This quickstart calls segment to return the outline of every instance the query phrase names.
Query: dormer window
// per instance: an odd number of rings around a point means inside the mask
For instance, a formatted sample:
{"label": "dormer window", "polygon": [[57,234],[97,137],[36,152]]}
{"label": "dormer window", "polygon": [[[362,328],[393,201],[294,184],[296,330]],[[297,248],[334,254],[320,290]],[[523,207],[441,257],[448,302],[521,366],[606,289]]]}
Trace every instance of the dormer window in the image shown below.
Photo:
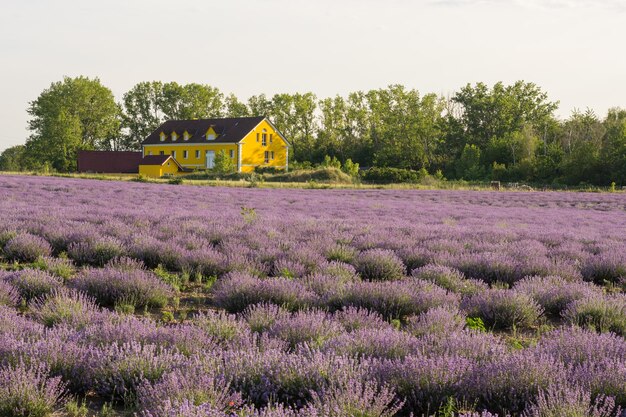
{"label": "dormer window", "polygon": [[207,140],[215,140],[215,134],[213,133],[207,133]]}
{"label": "dormer window", "polygon": [[189,140],[190,135],[189,134],[187,131],[185,131],[183,137],[183,138],[185,141]]}
{"label": "dormer window", "polygon": [[160,141],[163,141],[161,142],[165,141],[166,136],[164,132],[161,132],[160,135]]}
{"label": "dormer window", "polygon": [[177,132],[172,132],[172,141],[176,141],[178,137],[176,133]]}

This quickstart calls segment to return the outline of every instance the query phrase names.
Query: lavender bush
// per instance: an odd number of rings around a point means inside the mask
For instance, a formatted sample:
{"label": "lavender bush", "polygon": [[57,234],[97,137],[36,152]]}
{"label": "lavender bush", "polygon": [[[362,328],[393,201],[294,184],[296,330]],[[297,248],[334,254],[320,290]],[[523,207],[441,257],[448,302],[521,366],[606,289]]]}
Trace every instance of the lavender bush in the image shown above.
{"label": "lavender bush", "polygon": [[21,233],[10,239],[4,246],[4,255],[10,260],[22,262],[34,262],[41,256],[50,256],[52,252],[52,249],[49,243],[41,237],[27,233]]}
{"label": "lavender bush", "polygon": [[14,273],[7,277],[6,280],[12,284],[18,290],[20,294],[25,300],[29,300],[38,297],[44,296],[52,292],[53,290],[60,289],[63,283],[61,279],[44,271],[33,269],[25,269]]}
{"label": "lavender bush", "polygon": [[405,275],[406,269],[400,258],[392,251],[379,249],[370,249],[359,254],[355,260],[355,266],[358,273],[366,280],[379,281],[387,281],[400,279]]}
{"label": "lavender bush", "polygon": [[33,300],[29,304],[29,309],[33,317],[41,323],[49,327],[56,325],[63,324],[76,328],[80,328],[85,326],[97,318],[100,312],[95,299],[75,290],[63,288],[54,291],[47,295]]}
{"label": "lavender bush", "polygon": [[500,329],[523,328],[529,328],[537,324],[539,319],[543,313],[543,309],[529,296],[524,293],[500,289],[492,289],[465,299],[462,303],[462,309],[471,317],[480,317],[488,327]]}
{"label": "lavender bush", "polygon": [[65,387],[58,377],[54,378],[49,377],[47,368],[43,364],[29,365],[19,364],[15,366],[8,365],[0,368],[0,415],[7,416],[21,416],[44,417],[52,414],[63,401],[66,394]]}
{"label": "lavender bush", "polygon": [[71,286],[95,298],[102,306],[113,306],[119,302],[124,302],[137,307],[149,306],[162,307],[168,304],[169,298],[173,296],[173,289],[153,274],[147,271],[141,270],[126,271],[115,268],[103,268],[101,269],[86,269],[77,277],[70,282]]}

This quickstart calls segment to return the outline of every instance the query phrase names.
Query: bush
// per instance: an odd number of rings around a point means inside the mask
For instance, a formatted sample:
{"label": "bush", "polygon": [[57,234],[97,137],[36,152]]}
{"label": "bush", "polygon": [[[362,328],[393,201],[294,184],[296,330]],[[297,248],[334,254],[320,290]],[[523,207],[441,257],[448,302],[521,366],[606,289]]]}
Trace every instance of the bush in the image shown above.
{"label": "bush", "polygon": [[304,287],[300,282],[286,278],[275,278],[259,279],[248,274],[231,272],[216,282],[212,289],[213,298],[216,306],[223,308],[232,313],[243,312],[248,306],[264,302],[270,303],[282,306],[288,310],[294,311],[314,305],[316,297],[312,292]]}
{"label": "bush", "polygon": [[136,399],[136,391],[141,384],[148,383],[154,383],[163,377],[168,372],[183,363],[184,356],[155,345],[133,343],[120,345],[112,344],[101,350],[93,360],[94,368],[92,372],[95,391],[102,397],[129,405],[135,404]]}
{"label": "bush", "polygon": [[61,288],[43,297],[34,299],[29,304],[29,309],[34,318],[41,323],[49,327],[60,324],[65,324],[75,328],[81,328],[90,323],[99,314],[99,309],[94,299],[83,294],[75,290],[69,290],[65,288]]}
{"label": "bush", "polygon": [[316,392],[312,393],[312,399],[302,411],[302,417],[333,416],[385,417],[392,417],[401,410],[403,403],[395,401],[395,392],[386,386],[380,387],[373,381],[350,380],[325,388],[321,393]]}
{"label": "bush", "polygon": [[316,348],[321,346],[330,338],[342,332],[342,326],[334,321],[333,318],[326,313],[316,310],[296,312],[289,317],[279,317],[270,328],[268,332],[269,335],[286,341],[292,349],[301,344],[306,343],[310,346]]}
{"label": "bush", "polygon": [[265,181],[272,182],[295,182],[304,183],[312,181],[321,183],[340,184],[349,184],[353,183],[353,179],[348,175],[337,168],[331,167],[326,168],[320,168],[312,170],[297,170],[279,174],[272,175],[267,177]]}
{"label": "bush", "polygon": [[52,248],[46,240],[38,236],[26,233],[22,233],[17,235],[9,240],[4,247],[4,254],[9,260],[23,262],[34,262],[41,256],[50,256],[52,252]]}
{"label": "bush", "polygon": [[173,291],[171,287],[160,280],[153,273],[143,270],[125,271],[109,267],[100,269],[86,269],[77,277],[70,282],[71,286],[95,298],[100,305],[112,307],[119,303],[124,303],[139,307],[163,307],[167,305],[169,300],[173,295]]}
{"label": "bush", "polygon": [[344,328],[345,331],[350,332],[362,329],[380,329],[389,328],[392,326],[383,319],[381,315],[376,312],[367,309],[355,307],[347,307],[339,311],[335,312],[334,317]]}
{"label": "bush", "polygon": [[459,386],[472,370],[472,362],[464,358],[445,356],[433,358],[421,356],[409,356],[403,359],[379,362],[375,371],[380,381],[387,384],[396,391],[399,397],[405,399],[405,410],[407,414],[411,412],[417,415],[430,415],[451,397],[460,397],[463,392]]}
{"label": "bush", "polygon": [[384,184],[397,183],[416,183],[420,180],[418,172],[408,169],[404,169],[388,167],[372,167],[362,172],[361,175],[363,180],[370,183]]}
{"label": "bush", "polygon": [[42,364],[26,365],[22,363],[14,366],[10,365],[0,368],[0,415],[11,417],[25,416],[32,417],[44,417],[52,414],[58,406],[63,403],[66,393],[65,387],[59,377],[51,378],[48,374],[48,369]]}
{"label": "bush", "polygon": [[66,258],[44,257],[40,257],[33,263],[32,267],[46,271],[61,278],[65,280],[69,279],[77,271],[71,260]]}
{"label": "bush", "polygon": [[410,279],[400,281],[386,282],[362,282],[356,283],[349,288],[343,300],[344,306],[351,306],[365,308],[380,313],[385,319],[404,319],[408,316],[420,314],[431,308],[445,305],[458,306],[458,296],[428,282]]}
{"label": "bush", "polygon": [[532,298],[542,307],[548,315],[554,318],[559,318],[567,306],[574,301],[602,293],[597,287],[583,282],[571,282],[557,276],[551,276],[545,277],[535,276],[526,278],[517,282],[514,288],[517,291],[528,295]]}
{"label": "bush", "polygon": [[525,294],[510,290],[500,289],[490,289],[490,290],[477,294],[462,301],[461,308],[471,317],[480,317],[487,327],[497,329],[528,328],[536,325],[543,312],[542,308],[529,296]]}
{"label": "bush", "polygon": [[527,404],[531,402],[541,391],[568,380],[564,364],[550,356],[532,355],[525,351],[521,351],[498,358],[493,362],[474,368],[473,375],[463,381],[463,388],[470,402],[479,399],[479,404],[489,410],[505,415],[521,413]]}
{"label": "bush", "polygon": [[20,294],[17,288],[10,284],[4,281],[0,281],[0,305],[5,306],[11,307],[15,307],[19,304],[20,300]]}
{"label": "bush", "polygon": [[563,318],[569,323],[600,332],[613,332],[619,335],[626,336],[626,298],[618,296],[607,296],[597,295],[578,300],[571,302],[563,312]]}
{"label": "bush", "polygon": [[416,336],[423,336],[428,334],[439,335],[444,335],[459,332],[465,327],[466,318],[458,309],[450,307],[443,306],[431,309],[417,316],[410,317],[407,321],[407,326],[406,330],[410,333]]}
{"label": "bush", "polygon": [[34,298],[43,296],[48,294],[62,286],[62,280],[58,277],[53,276],[44,271],[32,269],[25,269],[14,273],[7,278],[7,279],[19,292],[22,297],[27,301]]}
{"label": "bush", "polygon": [[419,347],[417,339],[408,333],[388,327],[379,329],[366,328],[339,335],[328,341],[324,346],[324,350],[331,351],[340,355],[353,356],[364,358],[374,357],[391,359],[402,358],[417,352]]}
{"label": "bush", "polygon": [[345,245],[336,244],[328,248],[325,253],[326,258],[330,261],[337,261],[347,263],[351,263],[354,259],[356,255],[357,251],[353,248],[349,246]]}
{"label": "bush", "polygon": [[68,256],[80,265],[89,265],[102,267],[111,260],[119,257],[126,252],[123,245],[119,240],[107,236],[95,240],[83,242],[78,242],[70,244],[68,248]]}
{"label": "bush", "polygon": [[585,263],[582,268],[582,272],[583,276],[586,280],[594,282],[598,284],[603,284],[606,282],[617,282],[621,278],[626,277],[626,261],[624,260],[623,253],[616,251],[610,251],[587,258]]}
{"label": "bush", "polygon": [[223,353],[224,374],[225,378],[231,381],[231,388],[239,392],[246,393],[247,398],[258,406],[266,405],[271,402],[277,402],[289,406],[301,408],[311,401],[313,392],[323,392],[326,388],[348,380],[366,380],[365,368],[355,359],[312,350],[303,350],[297,353],[290,353],[275,349],[260,350],[252,349],[241,351],[227,351]]}
{"label": "bush", "polygon": [[247,335],[248,331],[247,327],[244,322],[240,321],[234,316],[221,311],[208,310],[197,315],[191,320],[193,324],[203,330],[205,334],[219,342],[227,342],[241,339]]}
{"label": "bush", "polygon": [[243,316],[244,319],[247,323],[250,329],[254,332],[262,333],[268,331],[278,319],[288,319],[290,316],[289,312],[274,304],[261,303],[250,306],[244,311]]}
{"label": "bush", "polygon": [[596,417],[616,417],[621,415],[621,408],[615,404],[615,400],[611,397],[597,396],[594,401],[590,392],[578,386],[571,386],[564,383],[540,391],[536,399],[529,404],[521,417],[556,417],[573,416]]}
{"label": "bush", "polygon": [[355,260],[355,267],[357,271],[363,279],[375,281],[382,281],[399,280],[404,277],[406,269],[400,258],[392,250],[376,249],[371,249],[360,253]]}
{"label": "bush", "polygon": [[165,412],[172,407],[179,407],[186,402],[197,405],[210,406],[218,413],[230,414],[242,405],[242,397],[238,394],[230,394],[229,385],[223,378],[215,377],[200,367],[192,366],[174,370],[155,382],[145,382],[137,388],[137,404],[142,413],[149,413],[154,416],[170,416]]}
{"label": "bush", "polygon": [[487,289],[488,287],[484,282],[471,279],[466,279],[462,272],[456,269],[450,267],[433,264],[429,264],[413,270],[411,275],[416,278],[433,282],[441,287],[453,292],[464,295],[472,295],[478,293]]}

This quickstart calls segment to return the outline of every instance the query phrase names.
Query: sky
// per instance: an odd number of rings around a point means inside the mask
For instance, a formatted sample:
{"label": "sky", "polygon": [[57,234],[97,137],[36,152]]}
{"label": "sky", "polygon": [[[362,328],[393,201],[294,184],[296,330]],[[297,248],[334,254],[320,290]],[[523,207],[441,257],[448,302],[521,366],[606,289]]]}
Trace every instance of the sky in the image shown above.
{"label": "sky", "polygon": [[313,92],[320,98],[400,84],[424,92],[449,96],[468,83],[512,83],[519,79],[538,84],[560,106],[557,115],[564,119],[575,109],[592,109],[602,117],[610,107],[626,107],[626,0],[183,0],[0,0],[0,150],[27,141],[28,104],[53,82],[80,75],[97,78],[113,91],[117,101],[138,82],[155,80],[208,84],[244,99],[256,94]]}

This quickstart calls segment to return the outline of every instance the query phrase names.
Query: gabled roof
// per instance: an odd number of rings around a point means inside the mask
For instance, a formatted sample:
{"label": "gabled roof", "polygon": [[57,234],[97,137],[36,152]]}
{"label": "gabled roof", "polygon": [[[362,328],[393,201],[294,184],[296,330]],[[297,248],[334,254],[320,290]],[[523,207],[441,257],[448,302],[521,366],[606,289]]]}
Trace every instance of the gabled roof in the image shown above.
{"label": "gabled roof", "polygon": [[[142,143],[142,145],[167,143],[173,143],[171,139],[171,133],[176,132],[179,136],[175,143],[236,143],[240,141],[261,122],[266,118],[262,116],[254,117],[224,118],[207,119],[185,120],[170,120],[165,122],[149,135]],[[206,134],[211,126],[218,136],[213,140],[207,141]],[[185,130],[189,133],[190,137],[187,141],[183,140],[183,133]],[[161,132],[165,133],[166,137],[165,141],[160,141],[160,136]]]}
{"label": "gabled roof", "polygon": [[163,166],[170,158],[181,170],[182,166],[170,155],[147,155],[149,156],[144,156],[139,165],[150,165]]}

